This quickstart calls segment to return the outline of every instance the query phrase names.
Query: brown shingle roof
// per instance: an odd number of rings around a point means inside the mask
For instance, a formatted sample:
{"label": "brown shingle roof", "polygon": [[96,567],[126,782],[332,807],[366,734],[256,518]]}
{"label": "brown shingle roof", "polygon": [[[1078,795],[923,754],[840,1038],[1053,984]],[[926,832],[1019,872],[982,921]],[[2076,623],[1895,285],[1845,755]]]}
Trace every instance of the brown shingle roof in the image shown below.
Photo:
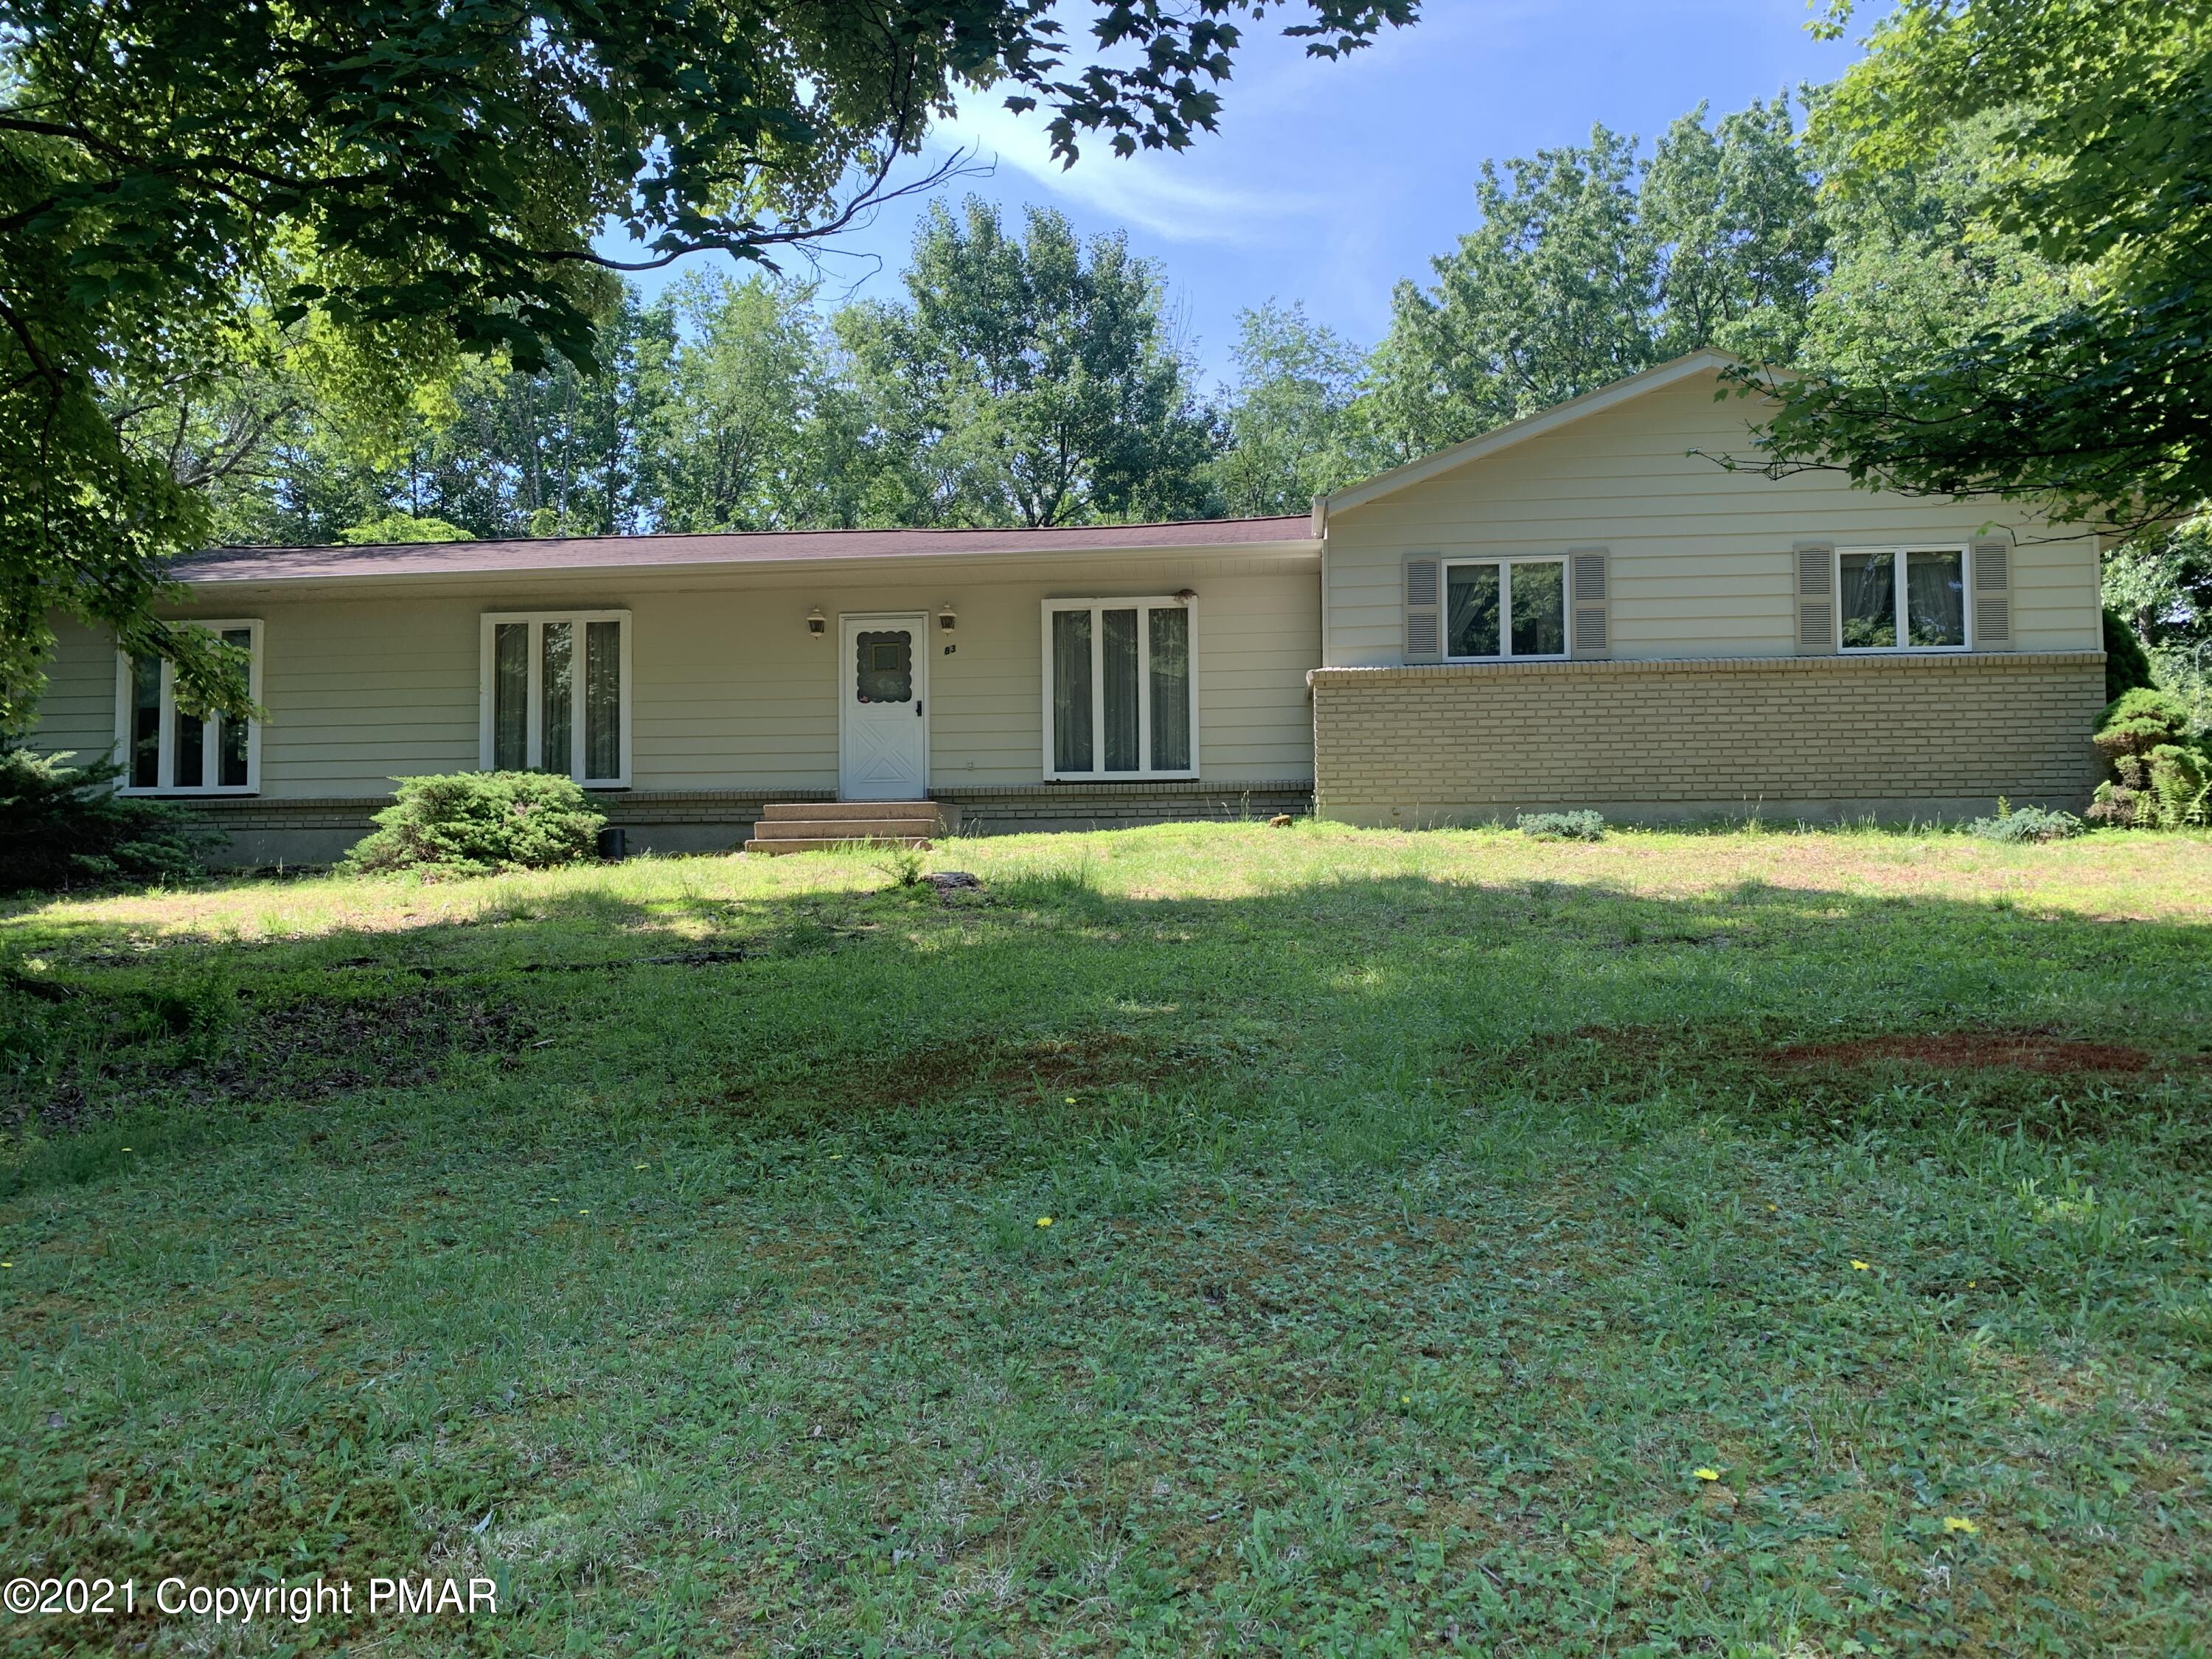
{"label": "brown shingle roof", "polygon": [[740,532],[488,540],[476,542],[363,546],[217,549],[178,562],[173,573],[188,584],[515,572],[520,573],[946,556],[1179,549],[1306,541],[1312,538],[1310,516],[1299,515],[1132,525],[1060,526],[1044,529],[900,529]]}

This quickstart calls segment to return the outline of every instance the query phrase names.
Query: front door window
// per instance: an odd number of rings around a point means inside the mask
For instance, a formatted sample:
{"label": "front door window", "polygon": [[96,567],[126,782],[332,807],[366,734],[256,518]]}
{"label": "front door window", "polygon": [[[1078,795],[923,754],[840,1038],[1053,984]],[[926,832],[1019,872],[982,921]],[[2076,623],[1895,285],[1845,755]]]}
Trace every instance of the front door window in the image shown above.
{"label": "front door window", "polygon": [[913,699],[912,635],[908,629],[860,631],[856,640],[856,695],[861,703],[907,703]]}

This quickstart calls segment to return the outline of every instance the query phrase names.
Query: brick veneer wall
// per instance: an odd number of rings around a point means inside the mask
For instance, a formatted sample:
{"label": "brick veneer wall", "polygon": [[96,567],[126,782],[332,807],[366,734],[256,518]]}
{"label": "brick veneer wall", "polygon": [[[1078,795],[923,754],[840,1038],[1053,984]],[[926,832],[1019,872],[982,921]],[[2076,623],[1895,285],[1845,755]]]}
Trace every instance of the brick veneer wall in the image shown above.
{"label": "brick veneer wall", "polygon": [[2097,775],[2089,736],[2104,697],[2101,652],[1425,665],[1313,670],[1317,815],[1351,823],[1412,825],[1480,821],[1520,811],[1594,807],[1613,817],[1650,821],[1759,812],[1774,817],[1957,816],[1990,811],[1996,799],[2079,808]]}

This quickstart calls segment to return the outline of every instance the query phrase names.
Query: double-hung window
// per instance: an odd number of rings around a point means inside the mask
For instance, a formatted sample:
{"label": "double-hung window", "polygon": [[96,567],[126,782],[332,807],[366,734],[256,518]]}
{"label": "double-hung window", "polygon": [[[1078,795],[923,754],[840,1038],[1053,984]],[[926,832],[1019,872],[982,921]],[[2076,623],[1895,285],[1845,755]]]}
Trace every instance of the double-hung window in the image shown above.
{"label": "double-hung window", "polygon": [[1457,660],[1564,657],[1567,655],[1565,561],[1559,558],[1445,560],[1444,656]]}
{"label": "double-hung window", "polygon": [[1198,726],[1194,668],[1195,604],[1188,599],[1150,598],[1044,601],[1044,775],[1050,781],[1192,777],[1198,771]]}
{"label": "double-hung window", "polygon": [[1837,551],[1839,629],[1837,637],[1844,651],[1966,649],[1968,645],[1967,555],[1964,546],[1843,548]]}
{"label": "double-hung window", "polygon": [[[160,657],[118,654],[118,738],[126,771],[121,787],[125,793],[252,793],[258,788],[259,722],[216,713],[198,714],[178,704],[172,666]],[[197,621],[185,625],[211,631],[225,645],[248,655],[248,696],[257,706],[261,699],[262,624],[258,620]]]}
{"label": "double-hung window", "polygon": [[488,770],[538,770],[568,775],[587,787],[628,787],[630,774],[630,618],[625,610],[489,615],[483,617],[480,764]]}

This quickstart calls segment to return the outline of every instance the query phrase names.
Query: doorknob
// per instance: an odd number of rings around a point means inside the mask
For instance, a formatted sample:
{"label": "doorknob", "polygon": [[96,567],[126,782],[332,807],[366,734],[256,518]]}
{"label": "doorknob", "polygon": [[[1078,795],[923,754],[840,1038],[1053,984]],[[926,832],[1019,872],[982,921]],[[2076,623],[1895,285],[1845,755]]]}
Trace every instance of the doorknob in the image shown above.
{"label": "doorknob", "polygon": [[915,705],[917,718],[922,717],[923,707],[921,700],[917,700]]}

